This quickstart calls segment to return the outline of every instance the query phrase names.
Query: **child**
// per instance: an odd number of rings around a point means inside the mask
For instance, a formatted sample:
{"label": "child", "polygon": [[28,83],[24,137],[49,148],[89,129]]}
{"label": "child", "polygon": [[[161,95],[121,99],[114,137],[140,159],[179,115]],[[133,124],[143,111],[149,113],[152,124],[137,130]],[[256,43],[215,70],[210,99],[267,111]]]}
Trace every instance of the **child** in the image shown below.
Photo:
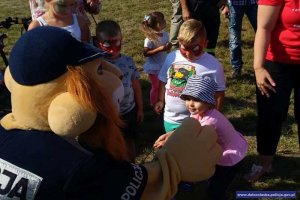
{"label": "child", "polygon": [[86,20],[80,15],[73,14],[76,10],[77,6],[77,0],[45,0],[46,11],[43,15],[39,17],[30,24],[28,30],[32,29],[39,26],[51,26],[60,27],[70,32],[77,40],[85,42],[90,42],[90,33],[88,25]]}
{"label": "child", "polygon": [[159,75],[160,84],[158,101],[155,106],[155,110],[157,114],[160,114],[164,106],[165,101],[164,116],[164,123],[165,131],[168,132],[172,131],[180,125],[183,119],[189,116],[189,113],[185,106],[185,103],[179,97],[189,77],[195,74],[209,76],[216,81],[218,87],[215,95],[216,103],[216,107],[219,111],[222,107],[224,96],[225,85],[223,68],[222,66],[215,57],[203,51],[207,44],[206,31],[203,24],[197,20],[191,19],[184,22],[180,28],[178,37],[179,45],[179,50],[176,50],[168,54]]}
{"label": "child", "polygon": [[121,49],[121,44],[122,36],[121,29],[118,23],[114,21],[110,20],[105,20],[98,23],[96,27],[96,40],[98,48],[99,48],[111,54],[107,61],[118,66],[124,75],[122,80],[124,88],[124,97],[120,104],[120,114],[122,118],[125,122],[125,126],[123,129],[124,136],[128,146],[129,150],[129,155],[132,161],[134,161],[136,156],[134,139],[137,137],[137,125],[142,122],[144,117],[143,108],[142,94],[141,87],[139,81],[140,76],[138,71],[132,58],[128,56],[124,55],[120,53]]}
{"label": "child", "polygon": [[158,95],[159,83],[158,74],[166,57],[168,51],[173,46],[168,42],[169,38],[168,33],[164,30],[166,27],[166,22],[164,16],[161,12],[152,12],[144,17],[141,28],[142,32],[144,33],[146,38],[144,42],[144,56],[147,57],[145,63],[143,67],[145,72],[147,73],[151,83],[150,98],[150,104],[154,107],[157,100]]}
{"label": "child", "polygon": [[[102,3],[101,0],[76,0],[79,2],[78,3],[75,14],[82,15],[82,16],[86,21],[89,26],[91,24],[86,12],[90,13],[91,14],[99,14],[100,11],[102,7]],[[29,0],[29,4],[32,18],[32,20],[36,20],[37,18],[41,16],[46,12],[44,4],[45,4],[45,0]]]}
{"label": "child", "polygon": [[[245,157],[247,153],[248,147],[247,141],[245,139],[240,133],[236,131],[232,125],[224,115],[214,108],[216,102],[214,97],[217,86],[216,82],[209,77],[203,77],[196,75],[190,77],[180,97],[181,99],[185,101],[186,106],[192,117],[198,120],[202,126],[206,125],[210,125],[215,128],[218,138],[217,142],[223,148],[223,155],[216,167],[215,174],[209,179],[208,194],[210,200],[220,200],[224,199],[226,190],[242,166],[242,161]],[[154,145],[157,148],[161,147],[171,133],[166,136],[162,137],[157,140]],[[179,187],[179,194],[176,196],[183,196]],[[194,188],[197,185],[192,184]],[[160,141],[163,137],[164,139]]]}

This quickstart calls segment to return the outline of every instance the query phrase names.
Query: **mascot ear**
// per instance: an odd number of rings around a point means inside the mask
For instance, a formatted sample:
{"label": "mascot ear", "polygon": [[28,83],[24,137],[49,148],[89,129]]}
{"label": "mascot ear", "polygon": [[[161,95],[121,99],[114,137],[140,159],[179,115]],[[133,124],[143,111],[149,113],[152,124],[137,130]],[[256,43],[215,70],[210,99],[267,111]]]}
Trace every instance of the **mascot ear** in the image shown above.
{"label": "mascot ear", "polygon": [[112,97],[114,103],[118,111],[119,111],[119,103],[123,100],[124,94],[124,88],[122,82],[119,77],[115,76],[115,74],[109,71],[105,71],[105,69],[99,77],[100,82],[104,85],[108,92]]}
{"label": "mascot ear", "polygon": [[124,78],[123,77],[123,74],[121,70],[119,68],[112,64],[104,60],[100,61],[102,62],[103,70],[107,71],[112,73],[120,79]]}
{"label": "mascot ear", "polygon": [[72,97],[70,93],[66,92],[57,96],[51,103],[49,107],[48,113],[48,117],[49,125],[52,131],[58,135],[65,137],[69,137],[74,138],[91,128],[95,121],[97,116],[96,112],[94,112],[82,106]]}

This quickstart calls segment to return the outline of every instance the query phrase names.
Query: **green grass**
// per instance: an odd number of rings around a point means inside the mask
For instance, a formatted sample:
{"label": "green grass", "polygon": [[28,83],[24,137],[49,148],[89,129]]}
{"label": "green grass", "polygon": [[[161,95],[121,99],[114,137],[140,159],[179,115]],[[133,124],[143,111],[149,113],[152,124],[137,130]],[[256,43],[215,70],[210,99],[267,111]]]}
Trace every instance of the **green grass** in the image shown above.
{"label": "green grass", "polygon": [[[252,69],[253,57],[253,45],[254,33],[247,19],[244,19],[243,29],[242,33],[244,66],[242,78],[238,81],[230,79],[231,68],[229,62],[228,35],[228,20],[222,17],[222,23],[220,27],[220,33],[218,42],[216,55],[223,65],[226,77],[227,88],[223,112],[231,121],[239,132],[244,134],[250,145],[249,153],[246,159],[243,173],[246,173],[250,168],[252,163],[257,163],[256,142],[255,136],[256,118],[255,83],[254,73]],[[247,182],[240,177],[237,177],[228,191],[228,195],[235,200],[235,191],[240,190],[294,190],[298,191],[298,199],[300,199],[300,158],[298,152],[298,143],[297,128],[294,121],[293,106],[291,101],[290,111],[283,129],[283,134],[278,147],[278,156],[276,156],[274,162],[275,172],[262,181],[251,184]],[[169,1],[154,0],[150,1],[142,0],[105,0],[103,3],[103,9],[101,13],[95,17],[97,21],[105,19],[113,19],[120,23],[123,33],[122,52],[133,57],[138,67],[142,70],[144,59],[142,53],[144,37],[139,30],[139,26],[142,21],[145,14],[154,11],[160,11],[164,13],[167,20],[167,26],[169,28],[171,12],[171,5]],[[162,122],[160,118],[154,115],[149,105],[149,97],[148,93],[150,85],[146,75],[142,74],[142,85],[144,97],[145,115],[145,121],[140,128],[141,135],[138,141],[138,149],[139,155],[137,161],[140,162],[148,161],[153,158],[152,145],[154,141],[163,131]],[[14,17],[29,17],[29,8],[28,1],[6,0],[0,1],[0,21],[9,16]],[[13,44],[20,35],[20,26],[15,25],[8,30],[3,29],[0,31],[8,34],[5,50],[8,56]],[[91,31],[94,35],[94,25],[92,21]],[[0,67],[4,64],[0,62]]]}

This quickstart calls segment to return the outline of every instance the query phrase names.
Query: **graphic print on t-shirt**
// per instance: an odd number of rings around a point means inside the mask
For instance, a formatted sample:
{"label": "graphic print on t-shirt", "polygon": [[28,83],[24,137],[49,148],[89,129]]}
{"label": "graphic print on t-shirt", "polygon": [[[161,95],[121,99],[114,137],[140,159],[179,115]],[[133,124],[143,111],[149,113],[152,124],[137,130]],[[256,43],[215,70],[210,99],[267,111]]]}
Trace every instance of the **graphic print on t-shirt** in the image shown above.
{"label": "graphic print on t-shirt", "polygon": [[179,97],[185,86],[189,77],[195,74],[196,74],[195,68],[196,67],[188,63],[173,63],[169,69],[168,74],[168,79],[170,79],[170,85],[168,89],[167,90],[167,94],[168,96]]}

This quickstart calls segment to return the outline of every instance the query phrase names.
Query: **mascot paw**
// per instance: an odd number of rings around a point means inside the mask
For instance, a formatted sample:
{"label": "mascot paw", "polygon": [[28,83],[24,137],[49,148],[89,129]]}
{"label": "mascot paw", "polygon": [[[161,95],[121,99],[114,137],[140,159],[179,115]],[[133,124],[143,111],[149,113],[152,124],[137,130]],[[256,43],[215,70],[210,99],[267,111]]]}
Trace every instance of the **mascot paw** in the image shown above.
{"label": "mascot paw", "polygon": [[[204,180],[208,178],[213,175],[215,168],[216,163],[217,163],[221,156],[221,149],[217,142],[217,136],[215,131],[213,127],[209,126],[205,126],[201,127],[200,123],[196,120],[192,118],[186,118],[178,129],[176,129],[172,135],[168,140],[162,149],[158,151],[164,152],[169,155],[173,157],[177,164],[179,169],[182,181],[193,182]],[[160,153],[158,152],[158,158]]]}

